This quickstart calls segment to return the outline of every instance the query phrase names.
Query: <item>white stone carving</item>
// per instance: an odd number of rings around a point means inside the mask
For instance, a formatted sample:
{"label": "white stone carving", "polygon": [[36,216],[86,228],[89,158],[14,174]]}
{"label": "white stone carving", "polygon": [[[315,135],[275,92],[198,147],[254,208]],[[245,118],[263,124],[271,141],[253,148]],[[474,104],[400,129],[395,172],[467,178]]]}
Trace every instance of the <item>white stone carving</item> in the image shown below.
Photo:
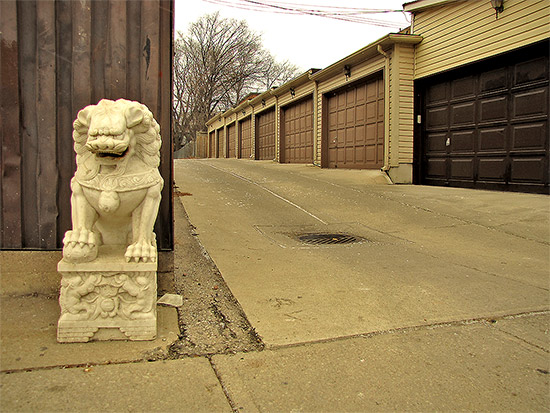
{"label": "white stone carving", "polygon": [[128,244],[125,255],[127,261],[156,261],[157,251],[153,228],[160,202],[163,180],[158,171],[161,141],[158,125],[145,105],[122,99],[115,101],[103,99],[98,104],[88,106],[80,111],[73,125],[74,148],[76,153],[77,169],[71,183],[72,229],[65,234],[63,253],[64,259],[71,262],[86,262],[96,259],[99,245]]}
{"label": "white stone carving", "polygon": [[114,101],[104,99],[81,110],[73,125],[74,148],[76,153],[77,169],[71,183],[72,229],[65,234],[62,260],[57,267],[62,276],[60,295],[61,315],[58,324],[58,342],[123,339],[148,340],[156,337],[157,253],[156,239],[153,229],[159,207],[163,182],[159,172],[161,138],[159,126],[146,106],[139,103],[121,99]]}

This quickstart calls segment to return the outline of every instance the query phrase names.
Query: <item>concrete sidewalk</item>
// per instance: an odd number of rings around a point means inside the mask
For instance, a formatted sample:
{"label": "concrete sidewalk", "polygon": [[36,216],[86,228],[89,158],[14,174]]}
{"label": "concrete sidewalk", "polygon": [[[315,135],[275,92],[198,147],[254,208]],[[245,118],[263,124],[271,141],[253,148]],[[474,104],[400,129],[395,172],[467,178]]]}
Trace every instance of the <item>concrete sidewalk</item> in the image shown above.
{"label": "concrete sidewalk", "polygon": [[[209,346],[201,353],[175,360],[168,347],[191,334],[188,318],[180,316],[181,332],[175,309],[159,306],[159,336],[155,342],[95,342],[83,344],[59,344],[54,341],[59,310],[54,283],[41,280],[39,274],[31,274],[25,281],[13,270],[15,253],[2,253],[0,411],[374,411],[550,411],[549,205],[547,196],[454,189],[388,185],[384,177],[371,171],[327,171],[308,166],[231,160],[175,161],[176,183],[193,228],[189,234],[187,219],[176,204],[176,247],[196,239],[207,250],[185,250],[211,257],[266,348]],[[295,236],[308,232],[352,233],[363,241],[352,245],[320,247],[302,245]],[[175,254],[174,278],[204,269],[188,262],[194,258]],[[219,292],[225,288],[218,279],[211,285],[203,279],[200,286]],[[19,253],[23,261],[33,259],[33,253]],[[222,313],[218,319],[240,324]],[[232,341],[233,329],[221,331]]]}

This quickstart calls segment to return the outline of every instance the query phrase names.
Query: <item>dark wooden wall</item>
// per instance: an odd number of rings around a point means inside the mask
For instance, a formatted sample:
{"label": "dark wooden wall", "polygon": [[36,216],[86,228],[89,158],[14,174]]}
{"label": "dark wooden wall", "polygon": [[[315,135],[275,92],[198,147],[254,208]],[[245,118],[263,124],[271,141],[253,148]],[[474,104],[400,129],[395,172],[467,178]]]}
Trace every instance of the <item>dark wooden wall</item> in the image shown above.
{"label": "dark wooden wall", "polygon": [[162,138],[161,173],[165,181],[160,210],[155,230],[160,248],[164,250],[173,248],[172,191],[171,85],[173,21],[173,0],[122,1],[118,0],[89,1],[31,0],[20,1],[0,0],[1,47],[0,52],[0,140],[1,177],[0,184],[0,249],[57,249],[61,247],[64,234],[71,226],[70,199],[70,181],[75,171],[75,157],[72,138],[72,123],[80,109],[103,98],[113,99],[122,98],[139,101],[147,105],[160,125]]}

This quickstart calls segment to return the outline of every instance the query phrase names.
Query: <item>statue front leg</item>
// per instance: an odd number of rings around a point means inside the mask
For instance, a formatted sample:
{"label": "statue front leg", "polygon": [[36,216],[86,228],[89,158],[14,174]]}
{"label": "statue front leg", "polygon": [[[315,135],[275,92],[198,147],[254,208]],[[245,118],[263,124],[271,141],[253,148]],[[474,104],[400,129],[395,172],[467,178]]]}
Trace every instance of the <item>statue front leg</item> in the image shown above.
{"label": "statue front leg", "polygon": [[157,249],[155,235],[153,231],[154,224],[157,216],[161,198],[162,183],[158,183],[148,189],[145,198],[138,208],[132,213],[132,243],[127,249],[125,255],[127,262],[133,261],[137,262],[141,261],[146,262],[155,262],[157,257]]}
{"label": "statue front leg", "polygon": [[71,196],[72,230],[66,231],[63,243],[63,258],[70,262],[86,262],[94,260],[97,257],[100,240],[99,234],[92,231],[93,226],[97,219],[98,215],[94,208],[90,205],[85,196],[81,186],[74,178],[71,182],[72,196]]}

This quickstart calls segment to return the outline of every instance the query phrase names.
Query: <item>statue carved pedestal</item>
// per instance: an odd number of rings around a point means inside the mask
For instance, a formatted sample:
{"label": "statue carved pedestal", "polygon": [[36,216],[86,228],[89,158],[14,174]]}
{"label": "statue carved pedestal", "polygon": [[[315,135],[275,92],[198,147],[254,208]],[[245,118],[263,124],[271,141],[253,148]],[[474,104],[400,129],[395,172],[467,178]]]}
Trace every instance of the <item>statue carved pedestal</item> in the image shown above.
{"label": "statue carved pedestal", "polygon": [[72,263],[61,260],[58,265],[58,270],[62,276],[60,296],[61,315],[58,322],[57,338],[58,342],[85,342],[93,340],[153,340],[156,336],[157,262],[126,262],[124,255],[125,246],[104,246],[99,248],[99,254],[96,260],[84,263]]}

